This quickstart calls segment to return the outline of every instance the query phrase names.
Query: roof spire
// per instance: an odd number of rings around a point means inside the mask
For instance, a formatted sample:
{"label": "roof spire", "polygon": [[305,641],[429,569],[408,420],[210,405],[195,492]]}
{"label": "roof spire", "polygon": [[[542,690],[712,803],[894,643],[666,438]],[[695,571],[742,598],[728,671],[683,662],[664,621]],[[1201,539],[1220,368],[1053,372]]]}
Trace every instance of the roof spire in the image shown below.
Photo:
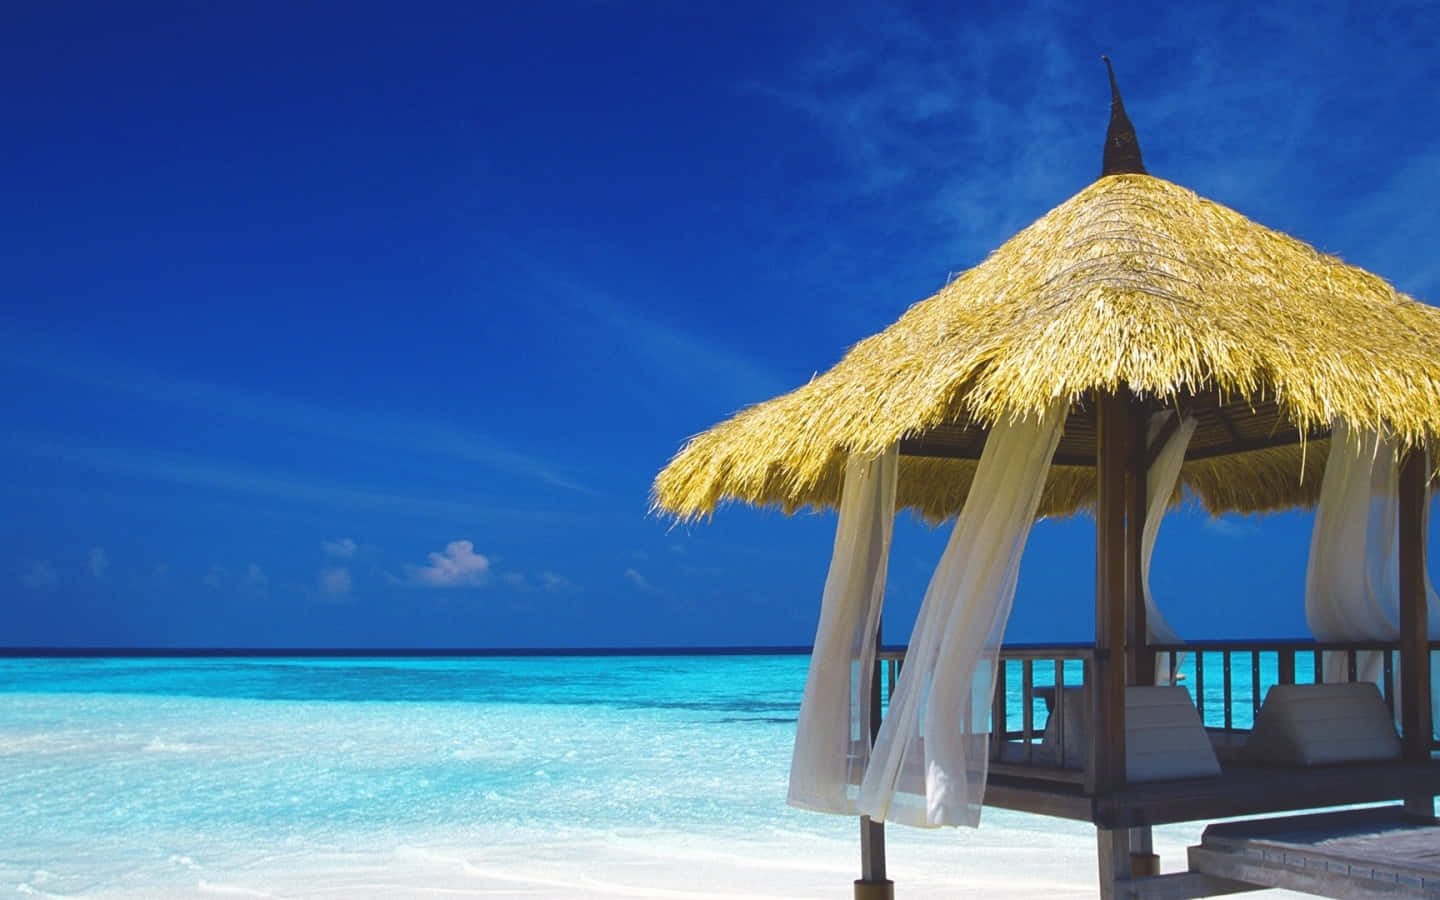
{"label": "roof spire", "polygon": [[1102,176],[1118,174],[1148,174],[1143,164],[1139,144],[1132,124],[1126,114],[1110,60],[1107,56],[1101,56],[1107,67],[1112,92],[1110,121],[1108,127],[1102,165]]}

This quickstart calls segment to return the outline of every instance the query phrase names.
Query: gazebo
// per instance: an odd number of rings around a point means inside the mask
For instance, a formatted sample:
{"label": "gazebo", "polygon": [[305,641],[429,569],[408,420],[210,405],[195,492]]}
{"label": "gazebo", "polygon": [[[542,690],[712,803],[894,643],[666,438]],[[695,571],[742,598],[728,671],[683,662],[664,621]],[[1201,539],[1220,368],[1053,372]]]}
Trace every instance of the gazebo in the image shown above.
{"label": "gazebo", "polygon": [[[710,516],[724,502],[839,509],[840,519],[792,765],[791,803],[861,817],[862,870],[856,897],[888,897],[882,823],[975,824],[981,803],[1095,823],[1102,896],[1199,896],[1254,887],[1255,868],[1204,868],[1214,852],[1192,850],[1191,872],[1160,877],[1149,846],[1151,825],[1398,799],[1425,826],[1440,788],[1431,710],[1429,591],[1424,557],[1431,447],[1440,431],[1440,312],[1397,292],[1387,282],[1147,172],[1112,74],[1111,119],[1099,179],[1025,229],[883,331],[856,344],[835,367],[786,395],[755,405],[690,440],[654,481],[653,506],[684,521]],[[1307,586],[1307,612],[1319,642],[1285,646],[1243,639],[1221,646],[1182,645],[1164,623],[1147,589],[1149,557],[1160,515],[1188,496],[1213,515],[1320,506]],[[1092,509],[1097,528],[1094,645],[1010,651],[1000,645],[1030,522]],[[1272,683],[1377,683],[1395,752],[1299,759],[1248,757],[1239,749],[1250,736],[1286,727],[1274,687],[1262,698],[1262,659],[1279,673]],[[876,649],[891,521],[899,508],[956,525],[902,660]],[[1346,584],[1364,594],[1367,552],[1391,603],[1390,616],[1356,617]],[[1153,743],[1188,727],[1197,719],[1214,769],[1185,770],[1183,741]],[[1177,661],[1198,652],[1183,713],[1159,712],[1174,700]],[[1325,891],[1315,879],[1281,883]]]}

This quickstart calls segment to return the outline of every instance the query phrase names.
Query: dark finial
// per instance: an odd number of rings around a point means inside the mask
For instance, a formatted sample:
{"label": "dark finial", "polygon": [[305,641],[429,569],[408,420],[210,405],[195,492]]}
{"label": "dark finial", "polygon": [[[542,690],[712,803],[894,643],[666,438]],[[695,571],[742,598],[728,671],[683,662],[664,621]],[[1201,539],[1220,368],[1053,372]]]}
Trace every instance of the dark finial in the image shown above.
{"label": "dark finial", "polygon": [[1144,168],[1137,136],[1124,108],[1112,66],[1108,56],[1101,56],[1107,67],[1112,93],[1111,112],[1102,164],[1102,176],[1117,174],[1148,174]]}

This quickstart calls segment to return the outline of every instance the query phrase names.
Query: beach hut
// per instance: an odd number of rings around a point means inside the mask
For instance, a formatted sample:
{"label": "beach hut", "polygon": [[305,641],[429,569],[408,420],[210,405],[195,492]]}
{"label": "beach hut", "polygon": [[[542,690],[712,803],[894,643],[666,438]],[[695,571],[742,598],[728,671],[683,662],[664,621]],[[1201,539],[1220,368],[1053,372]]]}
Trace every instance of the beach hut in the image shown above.
{"label": "beach hut", "polygon": [[[1426,454],[1440,431],[1440,312],[1399,293],[1388,283],[1147,172],[1111,71],[1111,118],[1100,177],[797,390],[747,409],[690,440],[654,480],[654,508],[685,521],[709,516],[724,502],[840,511],[792,763],[790,803],[861,818],[861,898],[888,896],[882,824],[974,825],[984,804],[1095,823],[1102,896],[1189,897],[1279,883],[1328,893],[1327,875],[1284,878],[1237,837],[1238,856],[1221,853],[1224,833],[1191,852],[1190,871],[1160,876],[1148,842],[1152,825],[1395,799],[1414,815],[1403,827],[1430,826],[1440,769],[1432,754],[1430,591],[1424,565],[1425,516],[1434,470]],[[1147,588],[1150,551],[1162,512],[1189,497],[1213,514],[1317,507],[1306,600],[1315,643],[1181,645]],[[1094,645],[1015,649],[1001,645],[1020,558],[1033,520],[1092,510],[1097,529]],[[901,659],[876,649],[892,520],[898,509],[956,523]],[[1192,654],[1189,688],[1169,686],[1184,653]],[[1397,863],[1421,893],[1440,887]]]}

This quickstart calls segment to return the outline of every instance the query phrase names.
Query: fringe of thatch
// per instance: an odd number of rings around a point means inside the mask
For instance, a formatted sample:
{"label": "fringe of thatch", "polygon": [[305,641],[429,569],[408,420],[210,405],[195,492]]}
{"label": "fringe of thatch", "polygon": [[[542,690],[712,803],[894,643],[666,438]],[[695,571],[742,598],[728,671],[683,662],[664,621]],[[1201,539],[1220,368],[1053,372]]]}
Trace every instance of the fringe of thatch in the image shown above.
{"label": "fringe of thatch", "polygon": [[[684,519],[707,515],[725,498],[790,508],[833,502],[846,453],[877,455],[903,437],[919,435],[942,423],[1040,416],[1059,397],[1072,399],[1126,385],[1138,393],[1166,400],[1215,388],[1223,395],[1272,396],[1302,434],[1340,420],[1387,431],[1405,448],[1440,433],[1440,313],[1399,294],[1386,282],[1166,181],[1145,175],[1115,175],[1102,178],[1025,230],[932,297],[914,305],[890,328],[857,344],[838,365],[794,391],[746,410],[691,440],[654,481],[654,507]],[[1196,491],[1210,511],[1275,509],[1314,500],[1308,471],[1318,445],[1310,445],[1303,488],[1290,488],[1263,453],[1198,464]],[[908,482],[966,468],[966,463],[905,460],[899,493],[926,516],[950,515],[957,488]],[[1052,512],[1074,507],[1079,487],[1057,483]]]}
{"label": "fringe of thatch", "polygon": [[[1328,438],[1300,446],[1279,447],[1185,463],[1171,503],[1172,508],[1191,497],[1212,516],[1227,512],[1262,513],[1311,506],[1317,501],[1329,450]],[[932,524],[939,524],[957,514],[967,498],[978,463],[973,460],[900,457],[896,504]],[[831,509],[838,507],[843,485],[844,459],[839,457],[808,490],[797,493],[782,477],[757,485],[757,489],[724,498],[757,506],[778,508],[788,516],[804,508]],[[1051,466],[1036,518],[1060,518],[1092,510],[1096,499],[1096,472],[1091,467]]]}

